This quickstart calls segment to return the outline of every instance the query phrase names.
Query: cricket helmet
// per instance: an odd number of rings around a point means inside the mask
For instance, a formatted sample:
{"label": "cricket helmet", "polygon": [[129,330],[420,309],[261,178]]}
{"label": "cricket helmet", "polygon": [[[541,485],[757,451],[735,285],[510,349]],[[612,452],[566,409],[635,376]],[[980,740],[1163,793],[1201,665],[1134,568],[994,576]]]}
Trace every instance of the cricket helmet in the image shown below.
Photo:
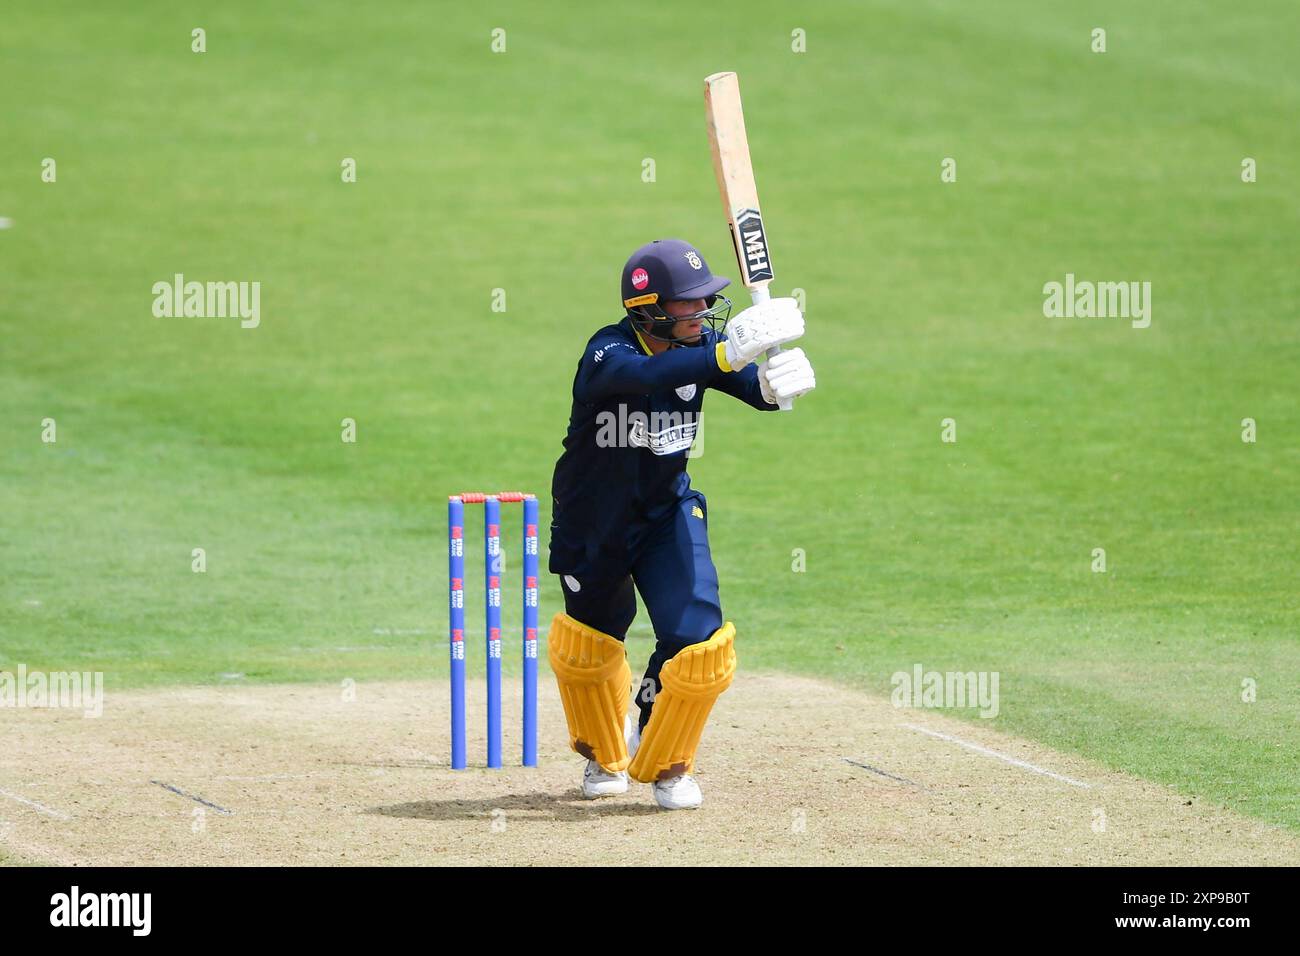
{"label": "cricket helmet", "polygon": [[[633,321],[641,325],[643,333],[663,341],[678,342],[670,333],[674,324],[682,318],[699,318],[716,331],[720,321],[724,326],[732,306],[730,300],[719,293],[731,280],[713,275],[703,257],[694,246],[680,239],[664,239],[653,241],[637,249],[623,267],[621,288],[623,304]],[[705,299],[706,309],[691,316],[671,317],[663,310],[663,303],[667,301]]]}

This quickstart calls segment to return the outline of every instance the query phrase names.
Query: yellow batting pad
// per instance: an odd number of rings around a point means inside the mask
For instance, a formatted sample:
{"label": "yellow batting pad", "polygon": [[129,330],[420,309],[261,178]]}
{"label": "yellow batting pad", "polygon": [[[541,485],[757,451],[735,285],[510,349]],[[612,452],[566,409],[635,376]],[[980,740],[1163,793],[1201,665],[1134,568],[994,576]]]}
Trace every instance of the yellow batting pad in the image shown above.
{"label": "yellow batting pad", "polygon": [[735,627],[728,621],[705,642],[685,647],[664,665],[660,675],[661,689],[655,698],[650,720],[643,732],[640,745],[628,771],[631,778],[646,783],[693,771],[695,754],[710,712],[716,700],[730,685],[735,675],[737,660],[734,648]]}
{"label": "yellow batting pad", "polygon": [[611,636],[591,628],[560,611],[552,620],[548,640],[549,661],[556,676],[568,726],[571,748],[589,759],[594,759],[607,771],[625,770],[629,762],[624,735],[624,725],[628,708],[631,674],[623,643]]}

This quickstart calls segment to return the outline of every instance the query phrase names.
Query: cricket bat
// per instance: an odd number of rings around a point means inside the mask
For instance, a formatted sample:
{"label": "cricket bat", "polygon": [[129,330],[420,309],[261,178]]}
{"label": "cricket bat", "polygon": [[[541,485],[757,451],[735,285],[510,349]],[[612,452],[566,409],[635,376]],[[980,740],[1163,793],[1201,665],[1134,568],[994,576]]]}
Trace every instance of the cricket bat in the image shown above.
{"label": "cricket bat", "polygon": [[[719,72],[706,77],[704,89],[707,127],[714,168],[743,283],[748,290],[754,305],[769,299],[768,285],[773,278],[766,233],[761,213],[744,120],[737,74],[733,72]],[[778,406],[785,411],[792,409],[792,400],[786,399]],[[767,353],[770,358],[781,350],[774,348]]]}

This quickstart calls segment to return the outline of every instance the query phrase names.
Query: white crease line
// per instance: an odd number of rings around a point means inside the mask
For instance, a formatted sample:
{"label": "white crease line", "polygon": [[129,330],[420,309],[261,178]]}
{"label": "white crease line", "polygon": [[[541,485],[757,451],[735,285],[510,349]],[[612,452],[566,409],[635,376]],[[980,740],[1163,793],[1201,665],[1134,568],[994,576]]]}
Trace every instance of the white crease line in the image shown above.
{"label": "white crease line", "polygon": [[71,816],[48,807],[33,800],[28,799],[19,795],[0,788],[0,795],[35,809],[40,812],[61,820],[69,820]]}
{"label": "white crease line", "polygon": [[1048,770],[1030,763],[956,737],[915,725],[905,723],[901,725],[930,736],[955,743],[967,749],[994,757],[1011,764],[1080,788],[1091,789],[1092,785]]}

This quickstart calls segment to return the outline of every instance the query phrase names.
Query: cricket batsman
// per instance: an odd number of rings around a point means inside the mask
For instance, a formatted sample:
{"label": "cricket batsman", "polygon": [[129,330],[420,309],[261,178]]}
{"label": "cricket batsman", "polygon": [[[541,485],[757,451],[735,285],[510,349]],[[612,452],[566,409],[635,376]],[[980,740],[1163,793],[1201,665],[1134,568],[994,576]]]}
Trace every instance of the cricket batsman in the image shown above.
{"label": "cricket batsman", "polygon": [[[736,668],[735,627],[721,615],[718,579],[707,536],[708,503],[686,474],[687,455],[696,434],[705,391],[714,388],[763,411],[776,410],[778,401],[800,396],[815,388],[814,371],[800,348],[783,351],[757,366],[755,358],[804,334],[804,319],[793,298],[775,298],[742,311],[728,322],[732,302],[720,293],[730,281],[713,275],[699,251],[684,241],[665,238],[640,247],[623,266],[621,298],[626,317],[597,331],[587,342],[573,382],[570,423],[554,473],[549,570],[560,577],[566,608],[552,619],[548,655],[559,686],[573,749],[587,759],[581,790],[588,799],[627,792],[629,777],[652,786],[656,802],[664,809],[698,808],[703,798],[693,774],[695,753],[713,704],[732,681]],[[623,642],[636,612],[635,586],[652,620],[656,643],[637,694],[638,720],[628,716],[631,672]]]}

